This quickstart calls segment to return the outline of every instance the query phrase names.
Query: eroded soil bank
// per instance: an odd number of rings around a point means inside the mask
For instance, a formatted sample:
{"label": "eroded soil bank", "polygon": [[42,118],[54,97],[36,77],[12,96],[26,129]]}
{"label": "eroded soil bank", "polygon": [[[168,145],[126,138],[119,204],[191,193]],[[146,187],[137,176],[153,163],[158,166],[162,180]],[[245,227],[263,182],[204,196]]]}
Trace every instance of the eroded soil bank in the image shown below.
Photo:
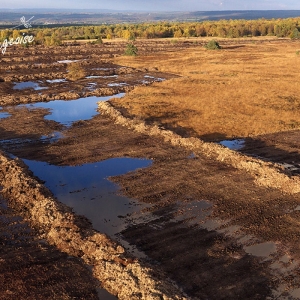
{"label": "eroded soil bank", "polygon": [[[156,68],[139,70],[116,65],[104,59],[120,54],[126,44],[116,46],[107,44],[103,47],[89,47],[89,45],[74,45],[60,49],[46,48],[24,49],[13,47],[13,51],[1,59],[1,115],[1,147],[24,158],[35,158],[52,163],[68,165],[104,160],[97,141],[100,137],[96,127],[91,137],[88,126],[81,130],[85,122],[80,121],[72,125],[72,131],[62,124],[44,118],[51,113],[49,109],[26,106],[18,107],[12,105],[23,103],[43,102],[55,99],[76,99],[83,97],[113,95],[130,90],[136,85],[148,85],[155,81],[160,81],[174,76],[158,72]],[[3,186],[2,192],[15,214],[23,216],[39,234],[36,238],[44,237],[58,252],[81,258],[83,262],[93,266],[94,277],[98,279],[105,288],[121,299],[167,299],[182,298],[182,293],[173,284],[168,282],[163,272],[138,262],[126,257],[124,248],[118,245],[107,237],[94,231],[89,221],[84,218],[74,216],[73,212],[64,205],[56,203],[49,192],[32,178],[23,162],[19,165],[3,156],[1,160],[2,171],[1,182]],[[68,64],[72,61],[77,61],[86,73],[86,77],[74,82],[66,80]],[[71,133],[67,143],[63,142],[60,149],[67,152],[72,151],[67,159],[52,149],[53,155],[45,153],[50,145],[54,145],[63,135]],[[106,137],[107,145],[115,144],[115,148],[122,148],[118,141],[110,142],[112,132],[104,130],[102,134]],[[53,291],[46,297],[53,299],[60,298],[57,287],[53,285]],[[11,284],[16,287],[15,292],[11,297],[20,298],[17,281]],[[83,137],[89,141],[86,149],[78,156],[81,151],[81,144],[84,143]],[[90,127],[101,125],[104,120],[94,123],[90,123]],[[84,295],[85,291],[77,297],[81,299],[93,298]],[[72,294],[66,292],[63,297],[72,298]],[[22,278],[22,284],[26,285],[27,278]],[[78,288],[85,284],[85,280],[78,284]],[[32,258],[33,264],[38,263],[38,259]],[[62,258],[68,263],[68,255]],[[35,298],[38,293],[32,289]],[[71,143],[73,149],[67,149]],[[76,277],[74,283],[81,280]],[[40,273],[40,281],[44,278]],[[97,149],[99,154],[93,153]],[[17,154],[17,150],[23,152]]]}
{"label": "eroded soil bank", "polygon": [[[47,140],[40,141],[40,137],[57,129],[58,123],[45,120],[39,110],[17,110],[18,120],[31,120],[26,125],[26,132],[35,134],[24,135],[23,127],[15,125],[14,115],[1,121],[3,138],[11,134],[20,143],[2,144],[9,151],[19,157],[44,161],[58,165],[74,165],[102,160],[113,157],[137,157],[154,159],[153,166],[115,178],[122,186],[122,193],[151,205],[148,209],[127,218],[129,228],[123,232],[123,236],[131,243],[147,254],[152,261],[152,268],[155,276],[165,271],[191,297],[199,298],[226,299],[264,299],[277,291],[282,296],[286,290],[292,291],[297,288],[298,244],[298,232],[297,225],[299,199],[297,193],[287,194],[278,189],[257,184],[257,178],[245,169],[233,167],[229,155],[242,164],[248,160],[220,146],[199,143],[209,148],[197,148],[188,139],[184,141],[168,132],[160,132],[158,128],[148,128],[139,121],[126,119],[122,126],[106,103],[101,103],[100,113],[90,120],[77,122],[63,131],[64,137],[55,141]],[[119,253],[108,238],[104,238],[105,246],[102,245],[103,235],[97,242],[104,253],[100,252],[98,257],[86,244],[94,234],[82,233],[82,228],[92,230],[89,224],[82,220],[74,222],[73,216],[63,210],[58,219],[43,208],[45,204],[35,201],[32,193],[32,184],[24,186],[23,170],[9,169],[5,160],[3,171],[7,187],[4,191],[6,197],[11,199],[10,204],[33,223],[35,219],[45,220],[45,227],[54,227],[45,236],[62,250],[83,258],[90,262],[88,258],[90,254],[95,257],[92,261],[97,263],[95,270],[96,275],[111,292],[118,293],[113,289],[119,286],[116,280],[123,280],[122,272],[132,272],[127,268],[134,268],[135,263],[124,266],[123,254]],[[265,242],[274,242],[276,251],[267,257],[254,256],[246,252],[245,247],[260,244]],[[11,190],[12,174],[18,174],[20,185],[14,184],[27,198],[23,201],[20,193],[15,194]],[[112,283],[104,271],[107,265],[120,270],[113,275],[115,279]],[[261,170],[276,172],[281,170],[262,163]],[[271,267],[278,262],[283,274]],[[28,197],[34,201],[25,210],[19,208],[27,206]],[[128,297],[127,292],[118,292],[119,297]],[[288,258],[283,264],[280,259],[284,256]],[[203,201],[208,201],[209,205],[202,206]],[[129,126],[130,122],[134,123],[136,128]],[[164,271],[156,271],[157,265]],[[32,204],[40,206],[31,209]],[[277,176],[286,176],[283,172]],[[86,255],[83,249],[89,249]],[[63,225],[70,229],[64,229]]]}
{"label": "eroded soil bank", "polygon": [[13,210],[7,206],[6,202],[1,195],[0,204],[0,256],[1,262],[0,266],[1,270],[0,279],[1,283],[0,288],[1,299],[5,300],[12,299],[64,299],[68,298],[77,299],[98,299],[96,288],[98,285],[91,272],[80,259],[69,256],[65,253],[50,245],[44,240],[37,238],[37,233],[21,217],[17,216]]}
{"label": "eroded soil bank", "polygon": [[[124,248],[111,241],[106,235],[96,232],[86,218],[74,215],[71,209],[55,200],[51,195],[51,193],[32,176],[22,161],[8,159],[1,153],[1,168],[0,177],[3,188],[1,192],[8,201],[11,208],[12,208],[30,222],[31,226],[38,230],[40,237],[44,238],[52,245],[71,256],[80,257],[85,263],[93,266],[93,275],[102,282],[102,286],[120,299],[183,299],[182,295],[171,282],[168,282],[162,272],[158,270],[154,271],[150,267],[137,261],[126,255]],[[17,289],[13,297],[19,296],[19,292]],[[81,280],[78,278],[74,278],[74,281]],[[71,298],[70,294],[65,297]],[[83,295],[80,299],[84,299]]]}
{"label": "eroded soil bank", "polygon": [[[193,151],[193,155],[181,162],[172,160],[162,164],[154,164],[152,168],[139,171],[140,176],[128,174],[115,179],[122,184],[123,192],[144,202],[153,204],[152,212],[155,218],[137,218],[136,223],[128,228],[123,234],[148,254],[160,261],[171,276],[182,282],[192,295],[200,298],[208,295],[213,299],[233,298],[240,299],[265,299],[267,294],[272,297],[283,297],[298,290],[298,272],[299,260],[298,231],[299,185],[297,177],[291,177],[280,167],[244,156],[215,144],[207,144],[192,138],[182,138],[174,133],[161,130],[157,126],[146,125],[143,121],[127,119],[107,103],[99,103],[100,111],[110,116],[115,122],[140,133],[147,133],[154,138],[163,138],[165,142],[183,149]],[[269,242],[274,243],[275,253],[264,256],[263,249]],[[207,207],[201,208],[202,200],[210,201],[213,208],[207,220]],[[251,277],[249,270],[254,271],[253,264],[264,268],[264,275],[260,273]],[[217,284],[220,294],[208,282],[204,289],[207,278],[218,278]],[[242,265],[240,274],[238,265],[246,258],[254,260],[246,273],[247,265]],[[258,255],[250,256],[247,250],[250,245],[260,248]],[[254,277],[267,280],[261,286],[268,287],[268,291],[264,291]],[[246,288],[249,279],[255,287],[253,290]],[[232,287],[229,283],[231,278],[236,278],[232,282]],[[189,261],[193,257],[193,268]],[[228,262],[228,256],[235,259]],[[223,266],[220,257],[226,261]],[[175,275],[173,269],[180,270]],[[283,257],[288,257],[289,262],[285,261]],[[221,273],[223,280],[217,277]],[[151,180],[151,187],[147,184]],[[232,274],[229,266],[233,268]],[[284,193],[284,181],[286,185]],[[186,257],[182,257],[184,252]]]}
{"label": "eroded soil bank", "polygon": [[[100,113],[89,120],[78,121],[66,126],[44,118],[50,112],[46,108],[4,107],[3,111],[11,114],[0,120],[1,148],[17,157],[36,160],[63,166],[76,165],[103,160],[114,157],[136,157],[154,159],[150,167],[112,178],[122,186],[121,193],[147,204],[147,208],[123,219],[129,227],[121,233],[129,242],[148,255],[147,263],[128,255],[124,248],[103,234],[96,232],[86,218],[74,215],[71,209],[57,202],[39,180],[33,177],[21,160],[12,160],[2,153],[0,164],[0,183],[3,187],[1,192],[15,214],[19,214],[53,247],[73,257],[81,258],[85,263],[94,266],[93,273],[106,289],[121,299],[180,299],[186,297],[178,288],[183,288],[187,298],[207,299],[272,299],[288,297],[297,299],[297,292],[300,287],[299,282],[299,179],[280,166],[243,156],[218,145],[204,143],[196,139],[185,139],[173,133],[145,123],[137,118],[125,118],[109,104],[103,103],[98,105]],[[39,91],[30,90],[26,101]],[[3,94],[1,99],[11,104],[10,98]],[[148,69],[137,72],[144,76],[149,73]],[[64,55],[56,50],[57,60]],[[81,59],[69,53],[69,59]],[[15,103],[20,103],[18,97],[13,97]],[[169,283],[168,277],[174,280],[176,284]],[[79,82],[77,92],[83,88]],[[6,63],[17,61],[16,57]],[[60,78],[60,74],[51,77]],[[12,89],[12,84],[6,88]],[[56,134],[59,130],[62,136]]]}

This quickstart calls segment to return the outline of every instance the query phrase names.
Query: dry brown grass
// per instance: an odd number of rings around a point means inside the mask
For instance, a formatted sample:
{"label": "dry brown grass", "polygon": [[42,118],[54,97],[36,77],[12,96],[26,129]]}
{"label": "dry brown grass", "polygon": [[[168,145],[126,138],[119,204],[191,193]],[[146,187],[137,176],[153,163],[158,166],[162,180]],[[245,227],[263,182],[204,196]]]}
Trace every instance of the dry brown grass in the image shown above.
{"label": "dry brown grass", "polygon": [[295,53],[300,47],[300,42],[271,40],[252,44],[225,46],[221,51],[209,51],[198,45],[180,52],[162,52],[153,56],[141,56],[136,58],[120,57],[115,59],[116,63],[140,68],[145,67],[156,67],[161,71],[180,75],[181,77],[162,82],[146,87],[138,87],[122,99],[113,100],[115,105],[125,107],[130,114],[138,116],[148,121],[161,124],[174,129],[181,133],[204,138],[206,140],[217,140],[225,138],[253,136],[260,134],[289,130],[300,127],[300,116],[298,108],[300,107],[300,86],[298,82],[300,77],[300,57]]}

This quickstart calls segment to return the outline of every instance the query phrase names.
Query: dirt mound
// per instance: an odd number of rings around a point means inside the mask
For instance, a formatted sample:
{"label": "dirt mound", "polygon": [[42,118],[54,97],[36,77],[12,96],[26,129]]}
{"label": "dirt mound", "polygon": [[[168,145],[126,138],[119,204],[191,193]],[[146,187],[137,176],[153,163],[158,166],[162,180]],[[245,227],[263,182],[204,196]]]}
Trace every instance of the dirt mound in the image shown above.
{"label": "dirt mound", "polygon": [[14,160],[10,160],[1,152],[0,165],[0,177],[3,187],[2,193],[9,202],[9,205],[21,215],[35,228],[39,231],[40,235],[60,250],[70,255],[83,258],[84,262],[93,266],[93,272],[95,277],[100,280],[104,288],[121,299],[184,299],[183,295],[175,285],[165,279],[165,274],[158,269],[154,270],[145,264],[133,259],[126,254],[124,248],[109,239],[106,235],[96,232],[86,218],[74,215],[71,209],[55,200],[47,189],[32,176],[23,162],[18,159]]}
{"label": "dirt mound", "polygon": [[251,174],[259,185],[281,189],[282,191],[293,194],[300,192],[300,177],[290,176],[284,173],[284,169],[280,166],[275,164],[264,162],[260,160],[244,156],[238,153],[219,145],[212,143],[206,143],[196,138],[183,138],[172,131],[160,129],[158,126],[152,125],[146,125],[145,122],[135,119],[126,118],[108,102],[98,102],[99,108],[103,113],[110,115],[114,119],[116,123],[135,130],[138,132],[148,134],[151,136],[159,136],[163,137],[165,141],[170,143],[175,146],[181,146],[189,149],[197,153],[197,152],[216,159],[232,166],[238,169],[245,170]]}

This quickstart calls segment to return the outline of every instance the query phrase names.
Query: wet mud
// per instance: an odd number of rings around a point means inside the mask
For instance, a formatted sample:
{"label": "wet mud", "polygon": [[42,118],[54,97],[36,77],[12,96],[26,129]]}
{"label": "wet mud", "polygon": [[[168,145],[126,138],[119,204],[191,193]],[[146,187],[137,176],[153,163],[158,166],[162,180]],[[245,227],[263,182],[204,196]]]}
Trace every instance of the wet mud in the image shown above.
{"label": "wet mud", "polygon": [[[248,173],[203,154],[194,148],[190,149],[165,141],[162,136],[149,135],[144,132],[139,132],[117,123],[113,116],[104,111],[102,102],[99,114],[86,121],[76,122],[63,130],[63,137],[53,141],[39,138],[57,129],[58,123],[44,119],[44,114],[32,114],[30,124],[46,122],[47,126],[32,126],[40,130],[30,137],[24,135],[22,126],[17,126],[10,132],[9,118],[1,121],[3,132],[7,137],[12,132],[14,138],[21,142],[1,145],[8,151],[18,157],[46,162],[61,166],[76,165],[103,160],[113,157],[136,157],[153,159],[153,165],[129,174],[110,178],[122,185],[121,193],[148,205],[144,210],[138,211],[123,219],[128,227],[120,235],[148,256],[154,268],[158,266],[180,285],[189,296],[199,298],[209,295],[218,299],[222,297],[241,299],[261,299],[272,294],[279,284],[272,273],[270,266],[278,257],[291,252],[281,244],[289,244],[293,250],[293,259],[297,258],[296,231],[289,218],[297,218],[297,212],[292,209],[298,205],[299,201],[296,195],[282,194],[281,190],[259,187],[255,182],[255,178]],[[270,261],[251,255],[243,248],[273,240],[282,241],[275,256]],[[239,225],[237,232],[242,236],[227,236],[232,225]],[[285,277],[281,276],[280,282],[290,286],[291,270]],[[256,239],[245,242],[241,238],[246,235],[253,235]],[[32,113],[25,109],[21,118],[25,120]],[[215,290],[216,284],[223,286],[218,294]],[[143,127],[137,120],[132,120],[139,128]],[[60,246],[65,251],[66,244],[59,242]],[[218,223],[211,222],[218,219],[227,221]],[[74,248],[71,255],[78,255]],[[232,284],[240,278],[239,284]],[[200,204],[208,200],[210,204]],[[78,226],[85,228],[87,224]],[[253,288],[249,289],[250,281]],[[152,132],[148,127],[147,132]]]}
{"label": "wet mud", "polygon": [[[107,61],[88,65],[87,70],[96,69],[87,76],[103,76],[96,78],[87,78],[78,83],[69,83],[69,91],[65,80],[51,83],[45,80],[64,79],[67,62],[57,62],[67,58],[71,60],[86,59],[88,50],[92,59],[99,49],[70,46],[65,55],[53,48],[56,74],[43,58],[32,57],[32,61],[46,65],[28,70],[28,76],[18,77],[17,61],[24,72],[26,63],[22,64],[16,56],[8,56],[4,61],[11,75],[5,75],[0,97],[2,108],[0,112],[6,115],[0,119],[0,145],[3,151],[0,158],[0,177],[1,193],[8,202],[8,207],[14,216],[19,216],[34,229],[33,240],[44,239],[58,256],[62,254],[61,263],[64,267],[70,260],[83,263],[78,269],[90,265],[98,284],[120,299],[283,299],[296,299],[299,288],[299,264],[300,260],[299,237],[299,178],[278,164],[243,155],[219,145],[204,142],[191,138],[183,138],[172,132],[148,125],[139,119],[126,118],[109,103],[103,101],[98,103],[99,110],[86,118],[63,122],[47,119],[51,114],[51,107],[11,106],[26,102],[38,102],[53,99],[77,99],[91,95],[82,90],[88,79],[108,85],[127,82],[129,86],[100,87],[113,94],[130,90],[140,80],[148,80],[150,76],[167,79],[168,74],[160,74],[155,70],[126,70],[126,79],[116,72],[122,68]],[[21,159],[41,162],[64,167],[77,166],[118,157],[152,159],[152,165],[122,175],[110,174],[109,179],[119,185],[117,193],[142,204],[142,208],[120,218],[125,228],[117,235],[146,255],[138,259],[117,242],[117,237],[110,237],[95,230],[90,221],[55,199],[52,191],[46,188],[43,181],[35,176]],[[75,277],[73,282],[82,287],[81,292],[93,295],[78,294],[78,299],[92,299],[95,295],[95,286],[85,285],[85,278]],[[13,90],[14,82],[36,81],[43,80],[44,90]],[[111,57],[121,52],[121,48],[107,49],[101,55]],[[59,287],[49,280],[49,288],[60,297]],[[66,286],[66,299],[71,299],[76,291]],[[51,89],[59,92],[53,97],[48,94],[41,100],[39,93],[49,93]],[[4,263],[17,268],[2,250]],[[37,273],[32,285],[43,278],[44,274]],[[38,294],[39,290],[32,289],[30,296]],[[13,287],[17,289],[19,281],[15,281]],[[15,238],[8,236],[7,244]],[[57,276],[63,276],[63,271],[58,271]],[[45,293],[44,299],[53,299]],[[162,46],[163,51],[173,51]],[[1,218],[7,213],[1,210]],[[3,233],[10,232],[5,226]],[[25,276],[24,283],[31,280]],[[9,277],[18,271],[12,270]],[[158,44],[155,51],[161,51]],[[182,43],[177,47],[187,47]],[[8,68],[13,61],[14,67]]]}
{"label": "wet mud", "polygon": [[81,259],[69,256],[65,253],[52,246],[44,239],[38,239],[37,234],[24,219],[17,215],[12,209],[8,207],[6,202],[1,196],[0,203],[0,258],[1,262],[0,266],[1,272],[0,279],[1,283],[0,288],[1,299],[67,299],[98,299],[97,292],[98,283],[94,278],[91,271],[86,266]]}
{"label": "wet mud", "polygon": [[245,146],[241,150],[241,152],[247,155],[256,157],[262,160],[269,161],[281,164],[284,169],[292,175],[300,175],[300,130],[294,130],[293,131],[283,132],[259,136],[245,139]]}
{"label": "wet mud", "polygon": [[[105,43],[105,45],[80,44],[68,45],[64,45],[60,47],[52,47],[46,48],[39,46],[32,48],[25,49],[17,47],[11,47],[0,59],[1,64],[0,69],[0,105],[4,106],[24,103],[43,102],[56,99],[63,100],[75,99],[92,96],[108,96],[129,91],[138,85],[147,85],[151,83],[176,76],[172,74],[166,74],[159,72],[157,67],[146,69],[138,69],[116,65],[107,59],[123,54],[126,47],[126,43]],[[85,76],[76,81],[68,80],[68,67],[71,62],[76,62],[85,73]],[[141,53],[151,53],[159,51],[158,43],[154,49],[150,42],[139,46]],[[166,41],[163,45],[165,50],[174,51],[189,46],[184,44],[173,45]]]}

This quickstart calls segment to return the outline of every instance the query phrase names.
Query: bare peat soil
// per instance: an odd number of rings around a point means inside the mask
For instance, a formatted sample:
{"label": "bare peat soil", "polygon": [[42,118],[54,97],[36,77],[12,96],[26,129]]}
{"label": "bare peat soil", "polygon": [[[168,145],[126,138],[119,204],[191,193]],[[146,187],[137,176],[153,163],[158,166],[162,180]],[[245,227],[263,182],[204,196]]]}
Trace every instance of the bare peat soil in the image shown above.
{"label": "bare peat soil", "polygon": [[300,130],[294,130],[293,131],[283,132],[264,135],[254,137],[245,139],[245,147],[241,151],[241,152],[249,155],[256,156],[262,159],[282,164],[289,170],[291,174],[300,174]]}
{"label": "bare peat soil", "polygon": [[[74,122],[68,127],[56,122],[43,119],[50,111],[40,108],[12,107],[13,104],[61,99],[63,92],[66,100],[91,95],[97,96],[125,92],[124,86],[108,87],[110,78],[96,78],[100,91],[84,92],[85,79],[75,83],[62,82],[61,86],[50,87],[48,83],[43,82],[48,89],[42,90],[13,91],[13,80],[19,81],[61,78],[66,75],[66,65],[51,64],[45,56],[49,50],[41,48],[33,57],[28,56],[28,62],[18,69],[24,59],[10,56],[2,59],[8,72],[3,77],[0,99],[3,111],[12,115],[0,120],[0,135],[1,149],[18,157],[46,162],[57,165],[78,165],[114,157],[137,157],[154,159],[151,167],[111,178],[121,186],[120,193],[150,205],[143,211],[124,219],[129,225],[122,233],[126,240],[148,255],[153,269],[159,267],[184,290],[190,299],[272,299],[288,297],[292,299],[300,287],[299,272],[300,253],[299,242],[299,194],[287,194],[278,189],[258,185],[252,175],[229,164],[200,153],[194,153],[186,148],[175,146],[158,137],[140,133],[115,123],[110,116],[102,112],[90,119]],[[53,49],[52,60],[75,59],[88,59],[83,64],[89,70],[96,68],[110,69],[90,72],[90,76],[118,76],[115,83],[126,82],[128,90],[149,76],[166,78],[177,75],[162,74],[154,70],[123,69],[125,78],[118,73],[122,67],[106,62],[95,63],[93,58],[100,56],[109,58],[122,52],[120,48],[103,48],[107,53],[101,53],[102,45],[97,48],[69,46],[69,48]],[[38,242],[22,243],[22,247],[12,250],[16,257],[34,254],[29,268],[37,268],[37,281],[47,279],[46,266],[54,263],[63,268],[54,279],[66,274],[64,291],[78,291],[66,285],[69,279],[84,286],[78,299],[93,299],[94,295],[92,283],[86,284],[84,275],[77,277],[74,271],[84,267],[74,258],[70,259],[60,252]],[[20,281],[13,281],[12,287],[17,290],[21,281],[23,285],[34,281],[23,269],[19,272],[17,260],[12,260],[5,248],[1,250],[1,268],[10,265],[4,276],[20,276]],[[172,49],[158,43],[154,51],[177,51],[186,44],[174,45]],[[57,294],[61,288],[48,280],[44,294],[50,286]],[[52,139],[51,134],[58,131],[62,132],[63,138]],[[9,232],[8,224],[0,224],[2,232]],[[36,248],[41,248],[50,253],[45,262],[45,252],[40,253]],[[29,186],[24,186],[24,193],[30,195]],[[42,67],[32,67],[34,63],[47,64]],[[45,263],[40,270],[37,262],[41,260]],[[31,293],[37,295],[40,290],[37,286]],[[1,210],[1,219],[6,217],[7,212]],[[67,294],[66,299],[72,299],[73,294]],[[67,245],[61,245],[61,250],[67,249]],[[9,238],[4,244],[13,240]],[[46,293],[44,299],[50,298]]]}
{"label": "bare peat soil", "polygon": [[[100,114],[87,121],[76,122],[70,128],[63,130],[64,138],[54,142],[45,140],[41,141],[40,137],[58,128],[58,123],[43,120],[43,114],[25,109],[18,112],[18,120],[30,120],[27,125],[26,132],[37,131],[34,135],[24,134],[24,126],[18,126],[13,117],[1,120],[2,139],[8,135],[20,142],[6,143],[2,147],[17,157],[49,162],[58,165],[77,165],[89,162],[94,162],[113,157],[144,157],[154,159],[153,166],[114,179],[122,185],[122,193],[152,205],[140,215],[130,216],[127,220],[129,227],[122,234],[129,242],[135,245],[157,263],[192,297],[218,299],[264,299],[280,283],[291,285],[294,281],[293,276],[297,277],[295,273],[276,279],[268,267],[289,251],[285,245],[291,245],[294,255],[298,256],[297,231],[287,219],[296,220],[298,215],[296,211],[287,215],[285,211],[296,207],[299,200],[297,196],[283,194],[279,191],[257,186],[251,176],[230,166],[199,155],[192,157],[190,151],[174,147],[160,139],[137,133],[115,123],[107,116]],[[268,241],[276,241],[277,245],[276,251],[268,259],[250,255],[243,249],[245,245],[259,244]],[[208,205],[201,206],[203,201],[207,201]],[[287,264],[291,264],[292,258]]]}
{"label": "bare peat soil", "polygon": [[92,273],[80,259],[69,256],[50,245],[44,240],[38,239],[35,231],[19,216],[11,209],[7,205],[1,196],[0,203],[0,274],[0,289],[1,299],[5,300],[22,299],[98,299],[96,288],[99,285],[93,277]]}

